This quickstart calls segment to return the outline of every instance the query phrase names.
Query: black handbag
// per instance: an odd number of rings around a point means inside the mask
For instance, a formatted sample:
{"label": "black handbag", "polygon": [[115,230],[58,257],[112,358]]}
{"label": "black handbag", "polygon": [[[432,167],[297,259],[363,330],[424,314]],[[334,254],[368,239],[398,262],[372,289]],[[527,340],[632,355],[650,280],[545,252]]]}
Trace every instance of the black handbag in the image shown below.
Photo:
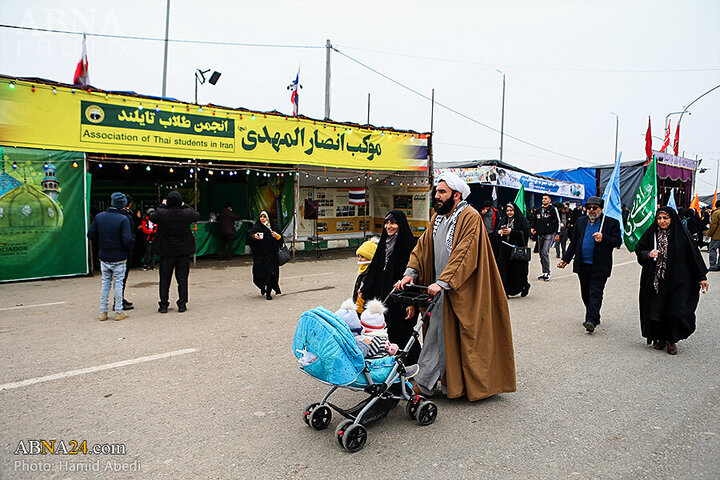
{"label": "black handbag", "polygon": [[[519,246],[513,245],[507,242],[503,241],[503,243],[510,247],[511,251],[509,259],[512,262],[530,262],[531,258],[531,251],[530,247],[524,246]],[[522,231],[520,232],[524,243],[524,235]]]}
{"label": "black handbag", "polygon": [[279,250],[278,253],[278,257],[279,265],[281,266],[285,264],[291,260],[291,255],[287,246],[283,245]]}

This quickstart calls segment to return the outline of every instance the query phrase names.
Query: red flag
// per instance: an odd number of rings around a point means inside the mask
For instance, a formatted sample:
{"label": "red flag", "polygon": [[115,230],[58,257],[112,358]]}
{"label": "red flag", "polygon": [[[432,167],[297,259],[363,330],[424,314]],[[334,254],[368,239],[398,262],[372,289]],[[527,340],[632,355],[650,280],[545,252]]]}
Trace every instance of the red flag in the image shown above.
{"label": "red flag", "polygon": [[86,46],[86,37],[83,33],[82,52],[81,58],[76,67],[73,79],[73,84],[77,85],[86,86],[89,84],[89,76],[87,55]]}
{"label": "red flag", "polygon": [[645,148],[647,160],[646,165],[651,161],[652,157],[652,143],[651,128],[650,115],[648,118],[648,127],[645,138]]}
{"label": "red flag", "polygon": [[291,102],[293,106],[293,115],[296,116],[298,115],[299,107],[299,89],[303,87],[299,83],[299,69],[295,79],[287,88],[287,89],[291,90]]}
{"label": "red flag", "polygon": [[678,123],[676,129],[675,138],[673,144],[674,155],[677,156],[679,155],[679,131],[680,123]]}
{"label": "red flag", "polygon": [[665,132],[665,136],[663,144],[660,150],[660,151],[665,153],[668,146],[669,146],[670,142],[670,125],[671,123],[669,119],[667,124]]}

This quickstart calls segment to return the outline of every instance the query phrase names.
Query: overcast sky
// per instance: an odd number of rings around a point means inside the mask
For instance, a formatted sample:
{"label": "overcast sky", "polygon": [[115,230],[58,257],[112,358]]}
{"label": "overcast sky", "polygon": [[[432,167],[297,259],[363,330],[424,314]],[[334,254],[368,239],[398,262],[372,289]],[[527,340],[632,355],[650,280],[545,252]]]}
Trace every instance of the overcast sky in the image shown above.
{"label": "overcast sky", "polygon": [[[720,0],[631,1],[392,1],[217,1],[170,0],[170,39],[320,47],[316,48],[285,48],[169,43],[167,96],[193,101],[195,68],[213,68],[223,73],[217,86],[201,85],[198,102],[292,113],[287,87],[300,67],[301,113],[316,118],[324,117],[326,38],[340,51],[406,86],[429,96],[434,87],[437,101],[472,120],[435,105],[435,161],[499,159],[500,134],[480,124],[500,130],[502,103],[502,71],[506,73],[505,133],[545,149],[539,149],[505,136],[503,160],[531,172],[613,162],[615,143],[615,112],[619,118],[619,146],[623,160],[644,159],[644,135],[651,115],[653,136],[663,137],[665,115],[682,110],[699,95],[720,84]],[[0,23],[93,33],[164,38],[166,0],[68,1],[0,0]],[[367,121],[367,94],[371,94],[370,122],[376,125],[423,131],[430,131],[430,102],[334,51],[332,55],[331,119],[361,123]],[[161,95],[164,42],[88,37],[91,84],[99,88]],[[31,32],[0,28],[0,73],[70,82],[81,51],[81,36]],[[696,186],[700,194],[713,193],[720,149],[720,87],[694,104],[681,122],[680,152],[693,159],[697,155],[710,170],[700,176]],[[672,115],[673,139],[678,115]],[[657,150],[663,140],[655,139]]]}

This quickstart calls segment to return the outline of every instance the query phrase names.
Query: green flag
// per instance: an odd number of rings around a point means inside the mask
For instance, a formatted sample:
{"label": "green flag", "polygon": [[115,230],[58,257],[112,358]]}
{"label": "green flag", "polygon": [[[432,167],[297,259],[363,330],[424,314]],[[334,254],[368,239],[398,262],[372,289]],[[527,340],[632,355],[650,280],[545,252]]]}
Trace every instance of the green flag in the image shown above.
{"label": "green flag", "polygon": [[630,212],[625,229],[625,243],[629,251],[633,252],[640,238],[650,225],[653,223],[655,212],[657,208],[657,168],[655,156],[653,159],[646,172],[639,187]]}
{"label": "green flag", "polygon": [[518,207],[523,215],[526,215],[526,209],[524,193],[525,191],[524,187],[524,183],[522,183],[520,188],[514,201],[514,202]]}

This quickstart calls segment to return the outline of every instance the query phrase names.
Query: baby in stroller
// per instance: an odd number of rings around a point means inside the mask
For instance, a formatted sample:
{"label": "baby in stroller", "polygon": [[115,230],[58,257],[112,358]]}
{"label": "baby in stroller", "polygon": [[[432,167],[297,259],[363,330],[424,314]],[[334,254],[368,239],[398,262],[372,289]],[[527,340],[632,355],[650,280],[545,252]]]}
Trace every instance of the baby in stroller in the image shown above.
{"label": "baby in stroller", "polygon": [[[367,437],[366,426],[385,417],[401,400],[406,400],[406,411],[409,417],[422,425],[429,425],[434,422],[438,408],[433,402],[413,393],[408,379],[419,371],[418,365],[405,366],[404,361],[411,346],[417,340],[423,321],[426,321],[435,303],[426,295],[417,298],[401,297],[402,302],[408,301],[427,308],[407,345],[400,349],[388,341],[384,318],[384,305],[378,301],[368,307],[359,320],[354,304],[346,302],[336,314],[320,306],[304,313],[298,322],[293,343],[293,350],[303,372],[332,387],[319,402],[312,403],[305,408],[303,418],[306,424],[319,431],[329,426],[332,415],[331,408],[348,419],[339,424],[335,433],[338,443],[349,452],[355,452],[363,448]],[[369,397],[352,407],[344,409],[329,402],[329,397],[339,388],[366,393]],[[397,353],[388,356],[388,351]]]}

